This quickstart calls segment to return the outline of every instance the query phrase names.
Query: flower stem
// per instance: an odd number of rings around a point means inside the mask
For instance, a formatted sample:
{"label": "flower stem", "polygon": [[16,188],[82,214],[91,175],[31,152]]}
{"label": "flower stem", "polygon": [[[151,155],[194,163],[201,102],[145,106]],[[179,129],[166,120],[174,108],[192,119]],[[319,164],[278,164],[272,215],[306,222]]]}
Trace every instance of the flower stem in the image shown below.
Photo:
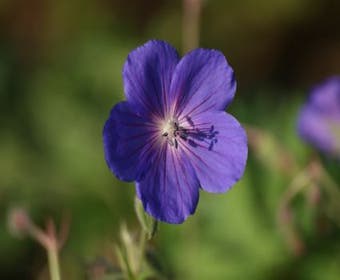
{"label": "flower stem", "polygon": [[51,246],[47,248],[48,258],[49,267],[50,273],[50,279],[53,280],[59,280],[61,279],[60,274],[59,264],[58,251],[56,246]]}
{"label": "flower stem", "polygon": [[139,247],[139,263],[138,261],[139,268],[139,272],[140,270],[141,272],[144,259],[145,251],[146,242],[148,238],[148,234],[142,229],[140,234]]}

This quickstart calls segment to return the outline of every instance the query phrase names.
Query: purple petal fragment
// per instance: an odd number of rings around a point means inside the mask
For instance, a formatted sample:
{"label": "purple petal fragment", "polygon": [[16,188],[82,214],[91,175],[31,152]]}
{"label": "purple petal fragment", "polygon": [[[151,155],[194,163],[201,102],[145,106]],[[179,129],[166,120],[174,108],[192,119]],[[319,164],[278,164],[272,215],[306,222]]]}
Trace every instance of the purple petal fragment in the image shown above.
{"label": "purple petal fragment", "polygon": [[231,102],[234,96],[236,88],[236,83],[233,70],[228,64],[224,56],[221,52],[214,50],[197,49],[184,56],[178,64],[173,75],[170,89],[171,99],[175,106],[177,115],[196,115],[207,111],[220,110],[225,110],[226,106]]}
{"label": "purple petal fragment", "polygon": [[149,172],[145,178],[137,183],[137,191],[146,211],[158,220],[176,224],[181,223],[190,215],[194,213],[199,199],[199,183],[194,171],[187,158],[181,153],[165,144],[154,157]]}
{"label": "purple petal fragment", "polygon": [[333,77],[328,79],[320,85],[313,88],[309,99],[309,105],[319,112],[329,116],[340,117],[340,77]]}
{"label": "purple petal fragment", "polygon": [[163,41],[152,40],[134,50],[129,54],[123,69],[124,89],[127,101],[133,106],[134,110],[142,114],[155,114],[163,117],[166,112],[169,103],[168,99],[170,84],[173,72],[179,60],[178,52],[170,45]]}
{"label": "purple petal fragment", "polygon": [[305,105],[301,109],[298,120],[298,130],[299,134],[304,140],[320,150],[330,155],[340,157],[340,77],[333,77],[313,88],[309,98]]}
{"label": "purple petal fragment", "polygon": [[216,193],[225,192],[242,177],[246,164],[248,148],[247,147],[247,138],[244,130],[234,117],[224,112],[214,112],[194,116],[192,119],[188,116],[185,118],[191,120],[183,126],[190,127],[192,131],[186,141],[181,141],[186,153],[187,157],[193,166],[202,187],[205,191]]}

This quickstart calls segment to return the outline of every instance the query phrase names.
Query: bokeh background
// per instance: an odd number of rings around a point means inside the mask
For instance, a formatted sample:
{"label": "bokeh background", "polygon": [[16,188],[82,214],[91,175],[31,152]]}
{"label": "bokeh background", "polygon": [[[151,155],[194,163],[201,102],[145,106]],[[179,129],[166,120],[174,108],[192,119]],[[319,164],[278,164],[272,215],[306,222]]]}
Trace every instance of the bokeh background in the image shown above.
{"label": "bokeh background", "polygon": [[[126,57],[131,50],[152,38],[163,39],[170,42],[183,54],[183,1],[119,0],[0,0],[0,279],[48,279],[45,253],[43,249],[29,238],[18,240],[7,231],[7,210],[17,206],[26,207],[36,223],[42,226],[47,217],[53,217],[58,225],[65,215],[72,218],[68,240],[61,253],[62,271],[66,279],[103,279],[93,273],[99,265],[99,271],[118,267],[113,244],[119,243],[119,228],[124,221],[132,231],[138,231],[138,223],[133,210],[134,185],[120,182],[108,171],[103,155],[102,140],[102,128],[112,106],[124,98],[121,71]],[[202,192],[196,214],[181,225],[161,224],[158,234],[149,246],[155,263],[165,279],[340,279],[340,246],[339,223],[333,220],[339,211],[332,216],[325,214],[320,203],[310,203],[310,192],[306,190],[294,198],[289,223],[278,214],[281,202],[295,175],[307,165],[314,152],[300,140],[296,132],[296,118],[310,86],[331,75],[340,74],[340,2],[336,0],[248,0],[238,1],[204,0],[202,6],[200,25],[200,46],[222,50],[235,71],[238,83],[236,98],[229,109],[248,129],[250,146],[248,165],[243,179],[227,194],[213,195]],[[339,162],[323,157],[323,161],[336,177]],[[293,234],[285,233],[286,228],[292,229]]]}

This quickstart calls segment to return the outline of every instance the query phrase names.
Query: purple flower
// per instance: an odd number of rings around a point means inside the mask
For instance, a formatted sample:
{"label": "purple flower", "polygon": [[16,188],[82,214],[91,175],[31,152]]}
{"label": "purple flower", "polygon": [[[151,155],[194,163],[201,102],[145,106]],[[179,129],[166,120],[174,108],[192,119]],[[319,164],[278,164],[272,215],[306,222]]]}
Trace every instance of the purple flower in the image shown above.
{"label": "purple flower", "polygon": [[232,69],[221,52],[214,50],[196,49],[180,59],[175,49],[166,42],[153,40],[134,50],[129,55],[123,69],[124,89],[127,101],[121,102],[114,106],[103,130],[105,157],[109,168],[120,179],[126,181],[136,181],[136,191],[143,204],[145,210],[156,219],[170,223],[182,223],[189,215],[194,213],[199,199],[199,189],[215,193],[225,192],[241,178],[245,168],[247,156],[247,140],[245,132],[236,119],[224,111],[234,97],[236,86]]}
{"label": "purple flower", "polygon": [[332,77],[312,89],[308,100],[301,110],[298,121],[298,131],[300,135],[304,140],[323,152],[340,158],[340,77]]}

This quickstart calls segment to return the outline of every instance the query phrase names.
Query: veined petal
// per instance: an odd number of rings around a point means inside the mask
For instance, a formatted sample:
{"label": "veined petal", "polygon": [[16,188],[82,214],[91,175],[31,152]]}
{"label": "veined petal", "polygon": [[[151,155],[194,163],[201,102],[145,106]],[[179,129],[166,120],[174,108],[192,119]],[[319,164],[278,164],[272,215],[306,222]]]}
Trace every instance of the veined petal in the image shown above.
{"label": "veined petal", "polygon": [[199,194],[199,182],[191,165],[182,152],[164,143],[162,148],[151,160],[152,163],[148,172],[144,178],[136,184],[138,197],[142,200],[144,207],[147,212],[158,220],[170,223],[181,223],[190,215],[194,213],[198,202]]}
{"label": "veined petal", "polygon": [[136,115],[130,108],[130,104],[126,102],[119,102],[112,110],[109,118],[104,126],[103,135],[105,159],[112,172],[120,179],[126,181],[131,181],[139,179],[143,176],[143,172],[148,168],[148,162],[144,160],[155,147],[158,138],[155,127],[146,119]]}
{"label": "veined petal", "polygon": [[218,193],[226,191],[242,177],[245,168],[247,157],[247,138],[244,130],[234,117],[224,112],[214,112],[193,116],[195,117],[185,116],[186,121],[180,124],[187,128],[187,138],[180,141],[179,146],[183,146],[186,154],[195,170],[197,176],[203,189],[209,192]]}
{"label": "veined petal", "polygon": [[179,60],[178,52],[170,45],[163,41],[152,40],[134,50],[129,54],[123,69],[124,89],[127,101],[132,105],[135,111],[141,114],[155,114],[159,116],[164,116],[168,107],[168,93],[173,72]]}
{"label": "veined petal", "polygon": [[228,64],[224,56],[221,52],[214,50],[197,49],[189,53],[182,58],[176,68],[171,82],[170,91],[171,99],[175,107],[175,114],[180,115],[196,115],[205,112],[215,110],[224,110],[227,105],[231,102],[234,96],[236,88],[236,83],[233,70]]}

